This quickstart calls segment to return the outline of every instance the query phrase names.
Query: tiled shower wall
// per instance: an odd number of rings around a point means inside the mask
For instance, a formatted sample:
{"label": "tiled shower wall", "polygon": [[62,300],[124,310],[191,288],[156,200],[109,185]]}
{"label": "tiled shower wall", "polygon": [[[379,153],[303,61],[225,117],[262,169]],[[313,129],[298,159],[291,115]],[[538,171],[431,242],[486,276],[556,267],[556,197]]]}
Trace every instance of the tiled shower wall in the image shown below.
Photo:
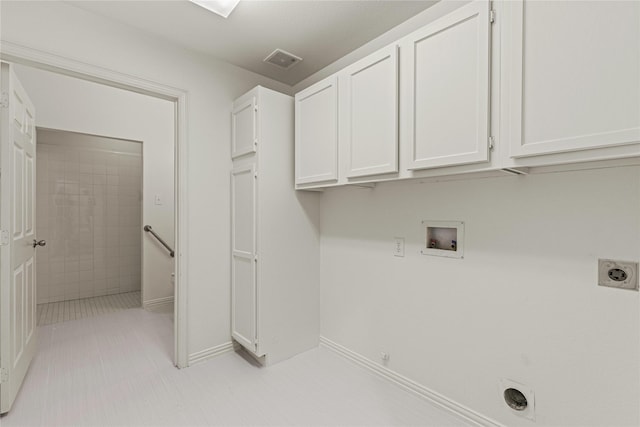
{"label": "tiled shower wall", "polygon": [[37,238],[47,240],[46,246],[38,249],[36,261],[37,275],[37,303],[51,302],[141,290],[141,242],[142,158],[141,143],[80,135],[67,132],[39,131],[36,162],[37,182]]}

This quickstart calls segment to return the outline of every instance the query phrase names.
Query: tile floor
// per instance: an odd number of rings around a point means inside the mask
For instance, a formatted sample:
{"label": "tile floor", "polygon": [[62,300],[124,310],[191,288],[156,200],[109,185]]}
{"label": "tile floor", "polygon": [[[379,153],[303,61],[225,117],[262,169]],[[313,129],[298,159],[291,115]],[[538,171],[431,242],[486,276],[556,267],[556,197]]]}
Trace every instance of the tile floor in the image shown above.
{"label": "tile floor", "polygon": [[264,425],[385,426],[404,425],[437,426],[464,426],[468,424],[444,410],[374,375],[323,347],[318,348],[267,368],[257,366],[238,353],[230,352],[180,371],[173,366],[173,318],[171,313],[152,313],[139,308],[39,327],[39,349],[12,410],[0,420],[3,427],[26,426],[146,426]]}
{"label": "tile floor", "polygon": [[80,299],[41,304],[37,304],[37,325],[45,325],[80,319],[87,317],[114,312],[137,307],[141,307],[141,291],[133,292]]}

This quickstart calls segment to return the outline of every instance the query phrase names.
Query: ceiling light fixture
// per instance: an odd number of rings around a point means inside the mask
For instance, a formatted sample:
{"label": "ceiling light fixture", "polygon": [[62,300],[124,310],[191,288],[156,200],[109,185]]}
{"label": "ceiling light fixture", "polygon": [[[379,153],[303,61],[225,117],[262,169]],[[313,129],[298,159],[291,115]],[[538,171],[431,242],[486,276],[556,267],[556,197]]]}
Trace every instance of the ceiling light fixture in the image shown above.
{"label": "ceiling light fixture", "polygon": [[190,0],[191,2],[200,6],[225,18],[227,18],[233,10],[236,7],[240,0]]}

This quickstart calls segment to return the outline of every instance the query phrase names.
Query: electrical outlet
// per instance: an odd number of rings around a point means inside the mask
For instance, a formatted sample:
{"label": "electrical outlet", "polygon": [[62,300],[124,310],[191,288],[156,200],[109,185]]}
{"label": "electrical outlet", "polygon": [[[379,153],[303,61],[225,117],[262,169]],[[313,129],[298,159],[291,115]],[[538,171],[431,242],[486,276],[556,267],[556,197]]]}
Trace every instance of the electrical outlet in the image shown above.
{"label": "electrical outlet", "polygon": [[638,290],[638,263],[634,262],[614,260],[604,259],[598,259],[598,285],[601,286],[612,287],[631,290]]}
{"label": "electrical outlet", "polygon": [[404,238],[401,238],[397,237],[395,238],[394,239],[394,247],[393,252],[394,256],[399,257],[404,257]]}

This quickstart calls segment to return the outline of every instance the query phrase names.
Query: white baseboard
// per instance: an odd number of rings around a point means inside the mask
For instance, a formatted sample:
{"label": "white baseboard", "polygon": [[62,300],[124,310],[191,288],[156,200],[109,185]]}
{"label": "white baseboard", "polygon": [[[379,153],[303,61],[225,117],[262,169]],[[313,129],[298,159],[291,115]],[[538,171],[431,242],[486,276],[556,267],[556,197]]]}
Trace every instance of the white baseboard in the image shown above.
{"label": "white baseboard", "polygon": [[160,309],[167,308],[174,303],[174,299],[173,295],[168,297],[157,298],[151,300],[143,301],[143,308],[146,310],[152,311]]}
{"label": "white baseboard", "polygon": [[472,410],[432,390],[393,371],[370,360],[359,354],[352,351],[341,345],[321,336],[320,339],[320,344],[340,355],[407,390],[416,394],[445,409],[468,422],[478,426],[487,427],[505,427],[496,421]]}
{"label": "white baseboard", "polygon": [[188,366],[195,364],[220,355],[234,350],[233,342],[229,341],[229,342],[216,346],[194,353],[190,354],[188,357]]}

